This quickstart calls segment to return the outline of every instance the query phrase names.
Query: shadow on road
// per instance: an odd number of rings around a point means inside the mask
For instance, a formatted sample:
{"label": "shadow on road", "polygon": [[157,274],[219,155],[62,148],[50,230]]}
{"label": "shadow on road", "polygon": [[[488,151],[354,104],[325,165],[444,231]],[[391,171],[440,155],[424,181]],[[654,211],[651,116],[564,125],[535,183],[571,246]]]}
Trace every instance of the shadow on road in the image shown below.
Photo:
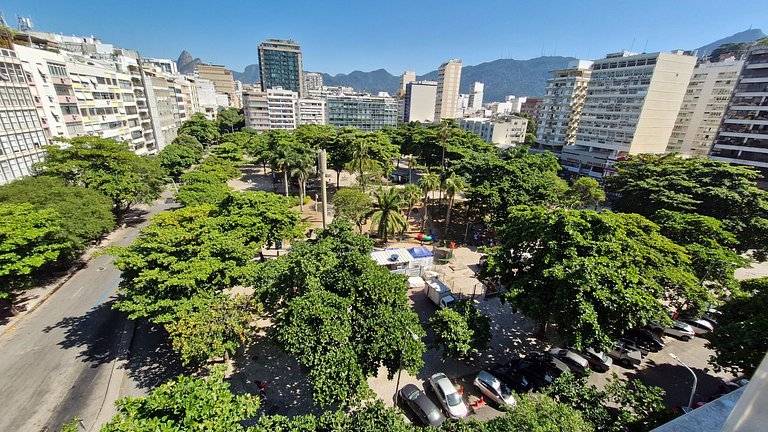
{"label": "shadow on road", "polygon": [[124,323],[124,316],[122,312],[112,310],[114,299],[93,308],[83,315],[63,318],[53,326],[44,327],[43,332],[49,333],[58,329],[63,330],[63,339],[57,344],[65,349],[80,349],[79,358],[88,363],[94,368],[114,360],[116,355],[120,332]]}
{"label": "shadow on road", "polygon": [[126,367],[126,374],[133,382],[136,387],[144,392],[148,392],[181,374],[192,374],[192,369],[183,366],[178,355],[173,349],[165,329],[160,326],[149,323],[143,320],[137,320],[129,358]]}
{"label": "shadow on road", "polygon": [[133,208],[129,210],[122,216],[121,221],[123,223],[128,227],[135,227],[146,221],[149,212],[146,210],[138,208]]}
{"label": "shadow on road", "polygon": [[[629,379],[638,379],[645,384],[661,387],[666,391],[664,402],[668,407],[687,406],[694,379],[690,373],[684,366],[672,364],[659,364],[649,361],[644,369],[626,374]],[[712,395],[717,393],[721,382],[718,377],[710,374],[708,369],[692,368],[697,377],[698,383],[693,402],[707,402]]]}

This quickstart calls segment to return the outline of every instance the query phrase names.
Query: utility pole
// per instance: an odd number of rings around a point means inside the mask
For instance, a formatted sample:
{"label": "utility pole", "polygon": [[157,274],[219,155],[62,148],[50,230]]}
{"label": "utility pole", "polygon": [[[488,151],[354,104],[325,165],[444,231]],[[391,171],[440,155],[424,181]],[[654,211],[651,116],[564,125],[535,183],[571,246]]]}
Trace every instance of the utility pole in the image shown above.
{"label": "utility pole", "polygon": [[321,180],[321,187],[322,209],[322,224],[324,229],[327,228],[327,201],[326,178],[326,172],[327,168],[326,159],[326,151],[323,149],[319,149],[319,160]]}

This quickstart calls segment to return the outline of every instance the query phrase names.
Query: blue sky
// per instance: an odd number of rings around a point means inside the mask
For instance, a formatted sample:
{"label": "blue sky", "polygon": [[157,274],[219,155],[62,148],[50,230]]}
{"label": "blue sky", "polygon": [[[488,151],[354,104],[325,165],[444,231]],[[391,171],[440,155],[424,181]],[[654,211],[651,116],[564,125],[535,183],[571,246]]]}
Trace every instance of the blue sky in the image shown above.
{"label": "blue sky", "polygon": [[751,27],[768,31],[768,0],[715,1],[711,0],[558,1],[384,0],[339,0],[199,1],[135,0],[131,1],[29,0],[5,0],[0,5],[7,22],[15,28],[16,14],[31,17],[36,29],[67,34],[94,35],[106,42],[141,51],[144,56],[176,59],[183,48],[207,62],[223,64],[237,71],[256,61],[259,41],[269,38],[292,38],[302,44],[305,70],[337,73],[384,68],[396,75],[407,69],[421,74],[436,69],[441,62],[451,58],[462,58],[466,66],[502,58],[526,59],[542,55],[561,55],[592,59],[633,46],[636,52],[694,48]]}

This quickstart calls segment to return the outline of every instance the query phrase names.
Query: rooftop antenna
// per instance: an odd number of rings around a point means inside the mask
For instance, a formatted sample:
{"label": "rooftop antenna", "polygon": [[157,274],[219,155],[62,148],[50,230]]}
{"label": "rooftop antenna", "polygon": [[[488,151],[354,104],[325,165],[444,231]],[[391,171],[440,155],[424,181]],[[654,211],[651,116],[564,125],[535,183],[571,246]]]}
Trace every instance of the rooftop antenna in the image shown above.
{"label": "rooftop antenna", "polygon": [[3,15],[1,11],[0,14],[0,25],[4,27],[7,27],[7,25]]}
{"label": "rooftop antenna", "polygon": [[643,50],[643,53],[647,52],[647,49],[648,39],[646,39]]}
{"label": "rooftop antenna", "polygon": [[30,31],[33,29],[33,25],[31,19],[27,17],[24,17],[17,15],[17,26],[19,31],[26,32]]}
{"label": "rooftop antenna", "polygon": [[628,51],[631,52],[632,52],[632,50],[634,46],[635,41],[635,37],[634,36],[632,42]]}

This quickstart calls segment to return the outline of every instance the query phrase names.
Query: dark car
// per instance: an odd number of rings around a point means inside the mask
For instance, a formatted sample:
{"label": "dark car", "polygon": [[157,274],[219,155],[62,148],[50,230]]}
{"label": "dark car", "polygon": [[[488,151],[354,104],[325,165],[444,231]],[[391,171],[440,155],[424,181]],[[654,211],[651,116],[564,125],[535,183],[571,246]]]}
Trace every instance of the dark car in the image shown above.
{"label": "dark car", "polygon": [[586,375],[589,368],[589,364],[588,360],[574,350],[573,350],[554,347],[549,350],[550,355],[566,364],[570,369],[573,372],[577,375],[582,376]]}
{"label": "dark car", "polygon": [[622,343],[626,348],[636,351],[640,352],[642,357],[646,357],[650,351],[643,345],[633,340],[628,339],[624,338],[618,338],[618,342]]}
{"label": "dark car", "polygon": [[565,373],[571,372],[569,365],[549,353],[534,352],[527,355],[527,357],[545,367],[550,373],[550,374],[556,378]]}
{"label": "dark car", "polygon": [[546,366],[535,361],[525,358],[527,359],[514,359],[507,362],[504,366],[511,369],[524,376],[535,389],[549,386],[556,377],[552,374]]}
{"label": "dark car", "polygon": [[659,337],[646,329],[633,329],[625,332],[624,338],[635,343],[636,346],[643,348],[648,351],[657,352],[665,347],[664,341]]}
{"label": "dark car", "polygon": [[422,391],[412,384],[408,384],[400,390],[400,398],[419,418],[426,426],[440,427],[445,420],[445,418],[441,411]]}
{"label": "dark car", "polygon": [[532,384],[524,374],[513,368],[503,365],[497,364],[489,370],[491,373],[517,393],[525,393],[532,390]]}

